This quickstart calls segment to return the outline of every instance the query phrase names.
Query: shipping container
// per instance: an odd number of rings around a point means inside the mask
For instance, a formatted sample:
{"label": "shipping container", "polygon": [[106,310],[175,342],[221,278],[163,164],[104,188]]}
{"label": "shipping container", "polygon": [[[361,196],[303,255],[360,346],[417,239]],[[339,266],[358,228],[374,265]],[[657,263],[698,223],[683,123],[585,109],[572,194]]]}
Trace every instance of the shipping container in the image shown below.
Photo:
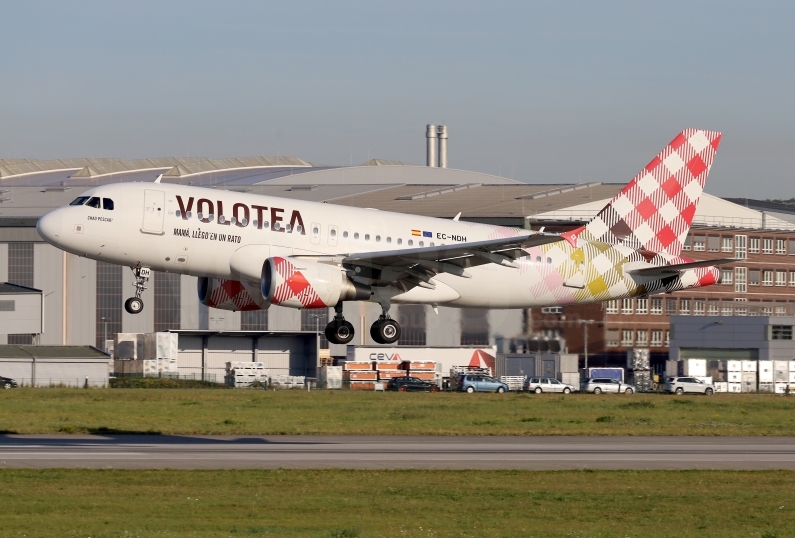
{"label": "shipping container", "polygon": [[708,385],[713,385],[713,381],[711,377],[709,376],[691,376],[698,380],[703,382]]}
{"label": "shipping container", "polygon": [[774,383],[775,391],[776,394],[786,394],[787,392],[788,383],[784,382],[776,382],[778,383]]}
{"label": "shipping container", "polygon": [[345,372],[344,379],[350,381],[374,381],[378,379],[378,372],[374,371],[355,370]]}
{"label": "shipping container", "polygon": [[742,383],[742,372],[735,371],[731,371],[727,373],[728,381],[728,382],[733,383]]}
{"label": "shipping container", "polygon": [[795,383],[795,372],[794,370],[790,370],[789,377],[789,383]]}
{"label": "shipping container", "polygon": [[394,371],[378,371],[378,380],[389,380],[393,378],[404,377],[407,375],[412,375],[405,371],[401,370]]}
{"label": "shipping container", "polygon": [[742,371],[745,372],[756,372],[758,367],[757,361],[751,360],[743,360],[742,363]]}
{"label": "shipping container", "polygon": [[684,359],[679,361],[677,376],[685,376],[694,377],[696,376],[703,377],[707,376],[707,365],[705,359]]}
{"label": "shipping container", "polygon": [[773,361],[758,361],[758,379],[760,384],[765,382],[765,384],[774,382]]}
{"label": "shipping container", "polygon": [[756,372],[744,372],[742,380],[742,392],[755,392],[757,389],[757,379]]}
{"label": "shipping container", "polygon": [[765,382],[767,383],[759,383],[759,384],[758,388],[759,392],[764,392],[773,393],[774,391],[774,383],[770,382],[769,383]]}
{"label": "shipping container", "polygon": [[375,363],[375,369],[379,371],[395,371],[400,370],[403,363],[401,362],[386,362],[380,361]]}
{"label": "shipping container", "polygon": [[779,383],[785,383],[789,382],[789,361],[782,361],[773,361],[774,378],[774,382]]}
{"label": "shipping container", "polygon": [[375,389],[375,382],[350,382],[350,390],[367,390],[371,391]]}
{"label": "shipping container", "polygon": [[725,382],[715,382],[714,384],[713,382],[713,387],[716,393],[724,393],[728,392],[728,387],[729,383]]}
{"label": "shipping container", "polygon": [[435,372],[437,369],[437,361],[407,361],[403,363],[403,368],[412,372],[417,371],[428,371]]}
{"label": "shipping container", "polygon": [[731,393],[741,393],[742,391],[742,383],[728,383],[728,392]]}
{"label": "shipping container", "polygon": [[580,387],[580,374],[577,372],[573,373],[565,372],[560,372],[557,379],[562,382],[573,386],[575,391],[579,391]]}
{"label": "shipping container", "polygon": [[434,381],[437,379],[437,375],[435,372],[423,371],[418,372],[410,372],[409,376],[416,378],[427,381]]}
{"label": "shipping container", "polygon": [[727,363],[727,370],[730,372],[742,372],[742,361],[738,360],[728,360]]}
{"label": "shipping container", "polygon": [[451,347],[407,346],[396,347],[347,345],[347,360],[353,362],[363,362],[368,361],[393,363],[410,362],[437,362],[436,372],[442,372],[446,375],[455,366],[474,366],[491,368],[491,375],[508,375],[504,373],[496,374],[496,346],[461,346]]}
{"label": "shipping container", "polygon": [[713,360],[707,360],[707,370],[706,375],[712,378],[713,382],[727,382],[727,360],[711,359]]}
{"label": "shipping container", "polygon": [[354,362],[344,362],[344,368],[346,371],[361,370],[373,370],[373,363],[368,361],[369,362]]}

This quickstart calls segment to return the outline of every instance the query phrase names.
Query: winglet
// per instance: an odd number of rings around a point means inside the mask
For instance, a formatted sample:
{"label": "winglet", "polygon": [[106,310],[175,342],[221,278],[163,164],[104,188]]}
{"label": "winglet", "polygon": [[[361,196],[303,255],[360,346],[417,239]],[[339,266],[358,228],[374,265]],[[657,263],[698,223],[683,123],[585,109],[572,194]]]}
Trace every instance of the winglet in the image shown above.
{"label": "winglet", "polygon": [[163,176],[163,174],[161,174],[155,179],[154,183],[160,183]]}
{"label": "winglet", "polygon": [[460,212],[458,212],[456,216],[453,219],[453,221],[458,221],[462,213]]}

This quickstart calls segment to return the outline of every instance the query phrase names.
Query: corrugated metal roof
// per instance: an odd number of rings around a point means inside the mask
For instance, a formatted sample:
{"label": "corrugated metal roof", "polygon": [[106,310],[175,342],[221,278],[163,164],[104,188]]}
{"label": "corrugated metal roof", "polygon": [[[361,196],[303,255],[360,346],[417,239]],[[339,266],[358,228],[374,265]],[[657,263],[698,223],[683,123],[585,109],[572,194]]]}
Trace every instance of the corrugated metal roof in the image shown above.
{"label": "corrugated metal roof", "polygon": [[15,294],[31,294],[42,293],[41,290],[20,285],[12,283],[4,282],[0,284],[0,295]]}

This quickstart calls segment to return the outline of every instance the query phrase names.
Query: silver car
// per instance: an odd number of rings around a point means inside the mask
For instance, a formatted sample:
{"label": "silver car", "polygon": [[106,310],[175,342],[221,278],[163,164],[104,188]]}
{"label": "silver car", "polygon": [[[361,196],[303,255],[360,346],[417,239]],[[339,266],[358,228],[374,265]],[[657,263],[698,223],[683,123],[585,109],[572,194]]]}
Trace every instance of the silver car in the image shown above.
{"label": "silver car", "polygon": [[581,388],[583,392],[590,392],[595,394],[608,393],[619,393],[632,394],[636,392],[635,386],[623,383],[617,379],[607,378],[590,378],[584,380],[582,383]]}
{"label": "silver car", "polygon": [[714,394],[714,388],[710,385],[700,380],[690,377],[667,377],[665,384],[665,391],[669,393],[674,393],[680,395],[687,393],[692,393],[710,395]]}
{"label": "silver car", "polygon": [[552,393],[561,393],[568,394],[576,390],[573,386],[561,382],[553,378],[545,378],[533,377],[526,380],[523,387],[525,391],[529,391],[537,393],[547,392]]}

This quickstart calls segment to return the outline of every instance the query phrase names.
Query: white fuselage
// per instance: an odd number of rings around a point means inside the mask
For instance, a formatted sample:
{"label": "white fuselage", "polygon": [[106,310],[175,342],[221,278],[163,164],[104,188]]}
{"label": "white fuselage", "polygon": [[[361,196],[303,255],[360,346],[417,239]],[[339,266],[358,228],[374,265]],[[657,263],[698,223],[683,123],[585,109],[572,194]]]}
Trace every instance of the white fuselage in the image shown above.
{"label": "white fuselage", "polygon": [[[446,245],[515,236],[528,233],[517,229],[244,193],[172,184],[148,183],[124,183],[93,188],[83,195],[113,200],[113,210],[82,205],[61,207],[45,215],[39,222],[39,232],[47,241],[68,252],[96,260],[132,267],[141,266],[161,271],[258,283],[255,274],[232,272],[231,259],[242,252],[256,264],[271,256],[347,254]],[[579,302],[567,291],[556,294],[547,287],[539,292],[539,284],[549,280],[552,273],[564,279],[578,270],[577,264],[563,258],[552,261],[534,256],[530,249],[527,257],[521,258],[519,269],[490,264],[469,268],[471,279],[441,273],[435,277],[436,289],[416,288],[394,297],[393,302],[440,304],[463,307],[518,308]]]}

